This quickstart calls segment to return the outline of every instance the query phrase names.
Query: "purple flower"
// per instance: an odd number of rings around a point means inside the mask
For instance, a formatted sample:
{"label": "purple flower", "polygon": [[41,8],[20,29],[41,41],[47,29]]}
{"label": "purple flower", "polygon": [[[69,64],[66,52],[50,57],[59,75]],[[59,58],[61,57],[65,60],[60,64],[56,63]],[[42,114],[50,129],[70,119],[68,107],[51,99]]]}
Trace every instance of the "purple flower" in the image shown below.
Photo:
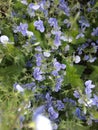
{"label": "purple flower", "polygon": [[64,107],[65,107],[63,102],[61,100],[57,100],[57,102],[55,106],[57,109],[58,110],[60,111],[64,109]]}
{"label": "purple flower", "polygon": [[39,21],[35,21],[34,24],[34,25],[37,29],[38,30],[41,32],[44,32],[45,30],[43,23],[43,21],[41,20],[37,20]]}
{"label": "purple flower", "polygon": [[37,66],[41,66],[42,62],[42,54],[36,54],[35,56],[36,60],[36,64]]}
{"label": "purple flower", "polygon": [[68,17],[70,14],[70,10],[68,6],[67,2],[64,1],[66,0],[59,0],[59,8],[64,11],[64,12]]}
{"label": "purple flower", "polygon": [[56,47],[59,47],[61,44],[60,35],[61,34],[57,33],[56,32],[55,37],[54,43]]}
{"label": "purple flower", "polygon": [[43,80],[43,78],[41,74],[42,74],[42,72],[39,67],[36,67],[34,70],[33,75],[36,80],[41,81]]}
{"label": "purple flower", "polygon": [[51,27],[52,25],[55,29],[58,25],[56,18],[49,18],[48,23],[49,23]]}
{"label": "purple flower", "polygon": [[65,69],[66,67],[66,65],[65,64],[61,64],[61,69]]}
{"label": "purple flower", "polygon": [[73,95],[77,98],[81,97],[80,96],[79,92],[77,90],[73,92],[75,93]]}
{"label": "purple flower", "polygon": [[80,18],[79,22],[81,26],[81,28],[89,27],[90,25],[86,18],[83,16],[81,16],[81,20]]}
{"label": "purple flower", "polygon": [[30,9],[37,10],[40,8],[40,5],[31,3],[30,2],[29,7]]}
{"label": "purple flower", "polygon": [[27,0],[21,0],[21,3],[25,5],[27,5],[27,3],[28,5]]}
{"label": "purple flower", "polygon": [[61,77],[60,77],[56,79],[55,92],[57,92],[61,89],[62,81],[63,83],[63,78]]}
{"label": "purple flower", "polygon": [[58,61],[54,60],[54,64],[53,62],[55,68],[56,68],[57,71],[60,71],[61,69],[61,65]]}
{"label": "purple flower", "polygon": [[59,71],[62,69],[65,69],[66,67],[66,65],[64,64],[60,64],[55,58],[53,63],[56,70]]}
{"label": "purple flower", "polygon": [[98,26],[97,28],[93,28],[93,32],[90,34],[93,36],[98,36]]}
{"label": "purple flower", "polygon": [[21,86],[24,88],[26,88],[30,90],[31,89],[35,87],[35,85],[36,87],[35,82],[30,82],[32,83],[28,83]]}
{"label": "purple flower", "polygon": [[85,61],[89,60],[90,56],[89,58],[89,55],[84,55],[84,59]]}
{"label": "purple flower", "polygon": [[15,31],[16,32],[21,32],[24,37],[25,35],[26,37],[27,33],[28,24],[26,24],[20,23],[19,27],[18,25]]}
{"label": "purple flower", "polygon": [[85,116],[80,109],[80,108],[77,107],[75,113],[75,114],[79,119],[84,120],[86,119]]}
{"label": "purple flower", "polygon": [[49,115],[51,120],[54,120],[58,118],[59,114],[55,111],[53,107],[51,106],[52,107],[48,108]]}
{"label": "purple flower", "polygon": [[92,90],[93,87],[94,89],[95,85],[93,85],[91,80],[89,80],[85,82],[85,87],[86,85],[85,92],[87,95],[91,94]]}
{"label": "purple flower", "polygon": [[19,84],[15,83],[13,86],[17,91],[23,93],[24,92],[24,88],[22,88]]}
{"label": "purple flower", "polygon": [[42,52],[42,48],[39,46],[38,45],[35,49],[35,51]]}
{"label": "purple flower", "polygon": [[57,70],[54,70],[50,73],[54,76],[58,76],[59,75]]}
{"label": "purple flower", "polygon": [[92,105],[94,105],[98,107],[98,96],[96,95],[95,94],[93,99],[92,97]]}
{"label": "purple flower", "polygon": [[82,33],[81,33],[77,35],[76,38],[76,39],[83,38],[85,35]]}

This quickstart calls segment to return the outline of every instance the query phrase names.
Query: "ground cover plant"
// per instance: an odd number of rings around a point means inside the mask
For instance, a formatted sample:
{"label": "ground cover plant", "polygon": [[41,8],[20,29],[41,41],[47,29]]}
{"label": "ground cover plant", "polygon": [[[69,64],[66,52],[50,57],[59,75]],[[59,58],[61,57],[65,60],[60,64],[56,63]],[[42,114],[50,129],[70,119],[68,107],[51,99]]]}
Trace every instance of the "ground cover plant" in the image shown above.
{"label": "ground cover plant", "polygon": [[1,0],[0,3],[0,130],[59,130],[98,130],[98,0],[30,0]]}

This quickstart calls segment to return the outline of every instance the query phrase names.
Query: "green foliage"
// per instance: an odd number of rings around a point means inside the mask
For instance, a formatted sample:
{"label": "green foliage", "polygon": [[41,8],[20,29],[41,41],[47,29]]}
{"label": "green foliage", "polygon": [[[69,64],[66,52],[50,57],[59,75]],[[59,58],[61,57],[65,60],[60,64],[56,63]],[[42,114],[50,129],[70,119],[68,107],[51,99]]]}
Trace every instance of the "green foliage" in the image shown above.
{"label": "green foliage", "polygon": [[[83,82],[80,76],[79,70],[80,68],[79,69],[74,67],[73,65],[67,65],[66,70],[65,83],[67,84],[71,84],[71,85],[73,88],[78,87],[83,88]],[[78,73],[79,73],[79,74],[78,75]]]}

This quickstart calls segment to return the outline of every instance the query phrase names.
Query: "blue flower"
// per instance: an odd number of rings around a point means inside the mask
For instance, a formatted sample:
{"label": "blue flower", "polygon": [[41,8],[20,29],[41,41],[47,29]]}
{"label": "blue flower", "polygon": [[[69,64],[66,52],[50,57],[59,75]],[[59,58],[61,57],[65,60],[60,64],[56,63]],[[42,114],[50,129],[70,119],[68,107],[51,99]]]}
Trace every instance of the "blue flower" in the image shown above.
{"label": "blue flower", "polygon": [[82,120],[86,120],[85,116],[80,109],[80,108],[77,107],[75,113],[75,114],[78,118]]}
{"label": "blue flower", "polygon": [[63,81],[63,77],[59,77],[56,79],[55,92],[58,92],[61,88],[62,83]]}
{"label": "blue flower", "polygon": [[41,32],[44,32],[45,30],[43,23],[43,21],[41,20],[37,20],[39,21],[35,21],[34,24],[34,25],[37,29],[38,30]]}
{"label": "blue flower", "polygon": [[85,83],[86,88],[85,89],[85,93],[88,95],[90,95],[92,91],[93,90],[91,89],[95,87],[95,85],[93,85],[91,80],[87,80]]}
{"label": "blue flower", "polygon": [[56,47],[59,47],[61,44],[61,39],[60,41],[61,36],[59,35],[61,35],[58,31],[55,35],[54,43]]}
{"label": "blue flower", "polygon": [[93,28],[93,32],[90,34],[93,36],[98,36],[98,26],[97,28]]}
{"label": "blue flower", "polygon": [[98,107],[98,96],[96,95],[95,94],[93,99],[92,97],[92,105],[94,105]]}
{"label": "blue flower", "polygon": [[76,38],[76,39],[83,38],[85,35],[82,33],[81,33],[77,35]]}
{"label": "blue flower", "polygon": [[59,8],[64,11],[64,12],[68,17],[70,14],[70,10],[68,6],[67,2],[64,1],[66,0],[59,0]]}
{"label": "blue flower", "polygon": [[51,120],[54,120],[58,118],[59,114],[55,111],[53,107],[51,106],[52,107],[48,108],[49,115]]}
{"label": "blue flower", "polygon": [[58,76],[59,75],[57,70],[54,70],[50,73],[54,76]]}
{"label": "blue flower", "polygon": [[77,90],[73,92],[75,93],[73,95],[77,98],[81,97],[80,96],[79,92]]}
{"label": "blue flower", "polygon": [[64,107],[65,107],[63,102],[61,100],[57,100],[57,102],[55,106],[57,109],[58,110],[60,111],[64,109]]}
{"label": "blue flower", "polygon": [[29,7],[30,9],[37,10],[40,8],[40,5],[31,3],[30,2]]}
{"label": "blue flower", "polygon": [[56,70],[59,71],[62,69],[65,69],[66,67],[66,65],[64,64],[59,63],[55,58],[53,64]]}
{"label": "blue flower", "polygon": [[80,24],[82,29],[84,28],[85,30],[85,28],[90,26],[90,25],[87,19],[83,16],[82,15],[79,21]]}
{"label": "blue flower", "polygon": [[56,18],[49,18],[48,23],[49,23],[51,27],[52,25],[55,29],[58,25],[57,20]]}
{"label": "blue flower", "polygon": [[26,37],[27,33],[28,24],[24,23],[26,24],[20,23],[19,27],[18,25],[15,31],[16,32],[21,32],[24,37],[25,35]]}
{"label": "blue flower", "polygon": [[16,83],[13,85],[15,89],[19,92],[23,93],[24,92],[24,88],[23,88],[18,84]]}
{"label": "blue flower", "polygon": [[42,75],[41,76],[42,72],[39,67],[36,67],[34,70],[33,75],[36,80],[41,81],[43,80],[43,76]]}
{"label": "blue flower", "polygon": [[42,64],[42,54],[36,54],[35,56],[36,60],[36,64],[37,66],[41,66]]}

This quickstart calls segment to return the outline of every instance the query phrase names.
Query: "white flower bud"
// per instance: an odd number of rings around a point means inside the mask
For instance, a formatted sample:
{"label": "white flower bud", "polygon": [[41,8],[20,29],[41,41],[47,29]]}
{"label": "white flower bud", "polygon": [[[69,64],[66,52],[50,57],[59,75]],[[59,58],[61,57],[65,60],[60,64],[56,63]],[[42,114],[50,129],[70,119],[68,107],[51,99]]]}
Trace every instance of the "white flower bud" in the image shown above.
{"label": "white flower bud", "polygon": [[6,35],[2,35],[0,38],[0,42],[4,44],[6,44],[9,40],[9,39]]}

